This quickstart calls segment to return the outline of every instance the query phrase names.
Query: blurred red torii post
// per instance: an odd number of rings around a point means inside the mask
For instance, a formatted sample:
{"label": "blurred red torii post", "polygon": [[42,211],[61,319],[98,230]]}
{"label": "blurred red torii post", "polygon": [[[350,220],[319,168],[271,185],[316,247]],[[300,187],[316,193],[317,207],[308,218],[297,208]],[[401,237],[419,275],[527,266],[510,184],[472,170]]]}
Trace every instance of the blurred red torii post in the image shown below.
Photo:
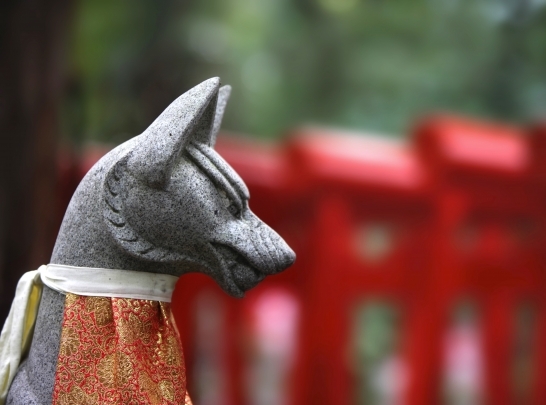
{"label": "blurred red torii post", "polygon": [[532,397],[530,403],[533,405],[538,405],[546,403],[546,343],[546,290],[546,177],[546,122],[542,122],[531,126],[528,130],[528,137],[532,155],[531,164],[532,192],[531,190],[532,197],[539,206],[541,215],[537,224],[537,231],[538,235],[536,243],[533,246],[535,250],[539,273],[537,287],[537,329],[534,340],[535,358],[534,377],[532,381]]}
{"label": "blurred red torii post", "polygon": [[[424,282],[427,239],[427,224],[430,211],[423,187],[423,173],[411,146],[397,140],[349,136],[339,132],[311,129],[304,129],[291,132],[288,145],[292,169],[300,190],[304,189],[313,218],[307,251],[310,255],[307,270],[308,295],[304,301],[302,347],[305,366],[303,392],[292,404],[323,404],[340,405],[353,403],[357,393],[354,386],[355,376],[350,364],[355,355],[350,349],[353,343],[354,327],[354,309],[364,297],[375,297],[392,301],[398,308],[402,318],[402,335],[406,334],[404,324]],[[400,386],[394,396],[403,396],[404,381],[392,382]],[[384,237],[383,243],[375,244],[369,238]]]}
{"label": "blurred red torii post", "polygon": [[451,313],[459,300],[468,297],[479,305],[482,311],[483,339],[482,344],[485,403],[494,405],[511,404],[516,401],[511,374],[515,307],[521,300],[536,297],[539,277],[539,270],[531,241],[536,240],[534,227],[540,217],[540,208],[530,192],[529,171],[529,148],[522,131],[516,128],[438,115],[422,121],[415,132],[418,151],[427,170],[434,210],[434,219],[431,223],[432,244],[430,248],[431,270],[421,309],[414,320],[409,357],[412,378],[408,405],[441,403],[441,390],[445,368],[445,339]]}

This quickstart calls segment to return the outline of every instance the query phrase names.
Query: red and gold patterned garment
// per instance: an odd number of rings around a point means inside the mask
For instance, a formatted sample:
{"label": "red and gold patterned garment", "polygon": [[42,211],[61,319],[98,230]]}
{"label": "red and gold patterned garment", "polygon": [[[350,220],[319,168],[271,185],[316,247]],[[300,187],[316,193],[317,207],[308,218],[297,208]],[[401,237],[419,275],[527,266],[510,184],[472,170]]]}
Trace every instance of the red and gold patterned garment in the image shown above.
{"label": "red and gold patterned garment", "polygon": [[191,404],[186,388],[185,368],[180,338],[171,313],[170,304],[162,302],[134,299],[90,297],[67,294],[65,304],[59,355],[53,393],[53,405],[100,405],[104,404],[133,405],[148,404],[152,405]]}

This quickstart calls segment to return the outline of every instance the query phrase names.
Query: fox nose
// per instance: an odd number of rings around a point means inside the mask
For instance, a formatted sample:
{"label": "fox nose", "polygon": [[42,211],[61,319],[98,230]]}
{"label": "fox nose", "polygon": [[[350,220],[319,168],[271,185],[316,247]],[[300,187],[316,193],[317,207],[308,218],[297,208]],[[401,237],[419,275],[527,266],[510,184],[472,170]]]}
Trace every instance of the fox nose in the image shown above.
{"label": "fox nose", "polygon": [[281,271],[289,267],[294,263],[296,259],[296,255],[294,251],[285,243],[286,247],[282,253],[281,254],[280,266],[278,267],[282,268],[278,271]]}
{"label": "fox nose", "polygon": [[296,258],[295,253],[281,237],[277,233],[267,226],[261,226],[260,238],[254,242],[258,251],[261,251],[262,263],[261,270],[266,274],[275,274],[284,270],[293,264]]}

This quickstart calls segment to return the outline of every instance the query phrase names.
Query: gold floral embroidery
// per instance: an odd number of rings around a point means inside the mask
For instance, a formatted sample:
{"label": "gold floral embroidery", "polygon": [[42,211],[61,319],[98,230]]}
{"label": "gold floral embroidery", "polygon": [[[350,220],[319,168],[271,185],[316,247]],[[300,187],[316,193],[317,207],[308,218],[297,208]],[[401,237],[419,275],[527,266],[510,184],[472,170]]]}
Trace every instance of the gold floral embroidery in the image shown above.
{"label": "gold floral embroidery", "polygon": [[167,380],[163,380],[159,382],[158,387],[162,397],[168,401],[172,402],[175,398],[175,390],[172,382]]}
{"label": "gold floral embroidery", "polygon": [[175,390],[172,382],[167,380],[163,380],[156,384],[147,373],[141,373],[139,380],[143,394],[147,397],[152,405],[160,405],[166,403],[173,402],[175,399]]}
{"label": "gold floral embroidery", "polygon": [[63,331],[61,338],[60,351],[60,356],[70,356],[77,352],[80,344],[79,336],[76,331],[72,328],[68,328]]}
{"label": "gold floral embroidery", "polygon": [[72,294],[67,294],[65,300],[65,307],[73,306],[77,301],[77,297],[79,296]]}
{"label": "gold floral embroidery", "polygon": [[97,375],[99,382],[107,388],[114,388],[117,386],[123,386],[127,384],[131,377],[133,372],[133,366],[128,356],[123,353],[115,352],[104,357],[97,363]]}
{"label": "gold floral embroidery", "polygon": [[97,401],[98,393],[88,394],[83,390],[77,386],[75,386],[68,392],[59,394],[58,405],[94,405],[98,403]]}
{"label": "gold floral embroidery", "polygon": [[113,322],[113,317],[112,304],[110,298],[100,297],[88,297],[85,301],[85,307],[87,312],[91,313],[95,320],[96,326],[104,326],[112,322]]}
{"label": "gold floral embroidery", "polygon": [[143,321],[141,317],[137,316],[133,313],[130,313],[126,319],[122,318],[118,320],[120,339],[124,341],[127,344],[132,344],[138,340],[147,345],[153,337],[151,332],[153,327],[150,320]]}
{"label": "gold floral embroidery", "polygon": [[53,405],[99,405],[106,404],[129,405],[169,405],[179,404],[192,405],[186,390],[185,372],[180,339],[172,318],[169,304],[143,300],[91,297],[86,297],[67,294],[63,321],[60,352],[58,362],[53,395]]}
{"label": "gold floral embroidery", "polygon": [[167,342],[162,342],[158,351],[158,355],[162,362],[170,366],[179,366],[181,358],[178,354],[177,346],[178,344],[176,340],[173,336],[167,337]]}

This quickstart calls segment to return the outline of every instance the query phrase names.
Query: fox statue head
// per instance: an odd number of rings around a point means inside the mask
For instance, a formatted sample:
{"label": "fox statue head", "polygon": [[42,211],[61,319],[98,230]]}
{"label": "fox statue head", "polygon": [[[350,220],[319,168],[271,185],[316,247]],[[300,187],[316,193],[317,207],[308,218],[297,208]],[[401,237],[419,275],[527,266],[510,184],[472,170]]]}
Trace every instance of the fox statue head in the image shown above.
{"label": "fox statue head", "polygon": [[233,169],[213,150],[230,90],[229,86],[220,87],[219,78],[212,78],[193,88],[178,98],[140,135],[131,139],[105,155],[88,173],[76,191],[65,216],[53,254],[51,262],[79,266],[127,269],[180,275],[187,272],[200,272],[209,275],[230,295],[240,297],[266,277],[284,270],[294,262],[295,254],[280,236],[249,210],[249,193],[245,184]]}

